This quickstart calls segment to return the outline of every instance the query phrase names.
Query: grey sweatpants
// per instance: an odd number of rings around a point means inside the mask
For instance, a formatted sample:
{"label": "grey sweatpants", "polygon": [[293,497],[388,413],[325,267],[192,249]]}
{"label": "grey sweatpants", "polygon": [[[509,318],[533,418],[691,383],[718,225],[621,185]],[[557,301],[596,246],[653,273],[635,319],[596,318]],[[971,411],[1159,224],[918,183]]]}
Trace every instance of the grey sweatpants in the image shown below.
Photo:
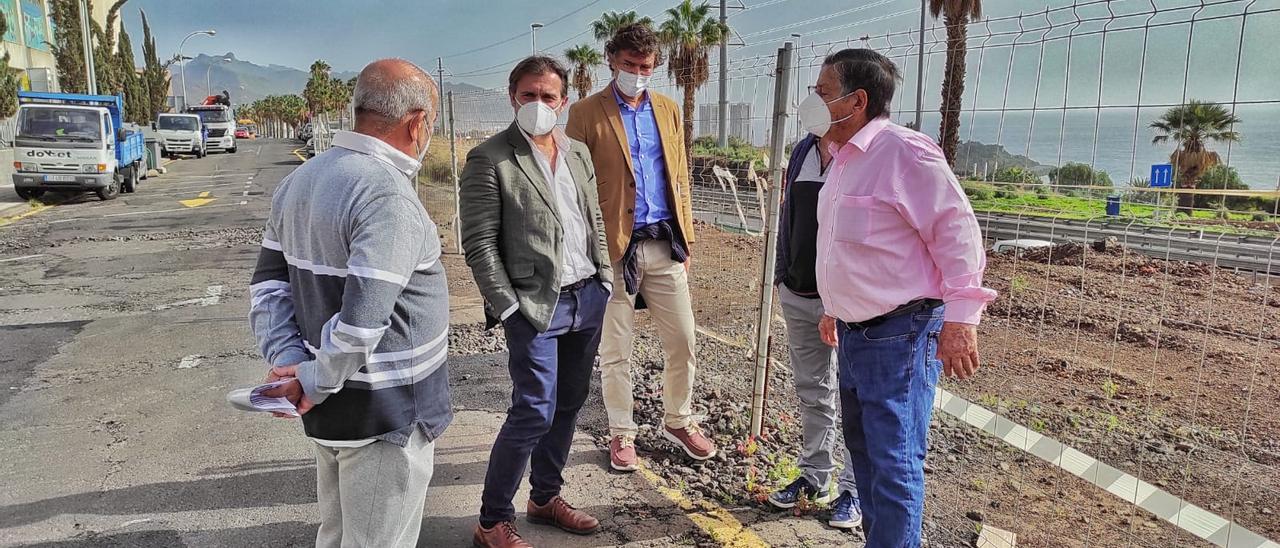
{"label": "grey sweatpants", "polygon": [[317,490],[321,521],[316,541],[317,548],[380,547],[416,547],[422,523],[422,516],[427,488],[433,473],[434,442],[427,442],[421,431],[414,431],[404,448],[385,441],[377,441],[361,447],[341,448],[315,444],[317,471]]}
{"label": "grey sweatpants", "polygon": [[[838,385],[833,349],[821,340],[818,325],[824,311],[821,299],[798,296],[784,285],[779,285],[779,294],[787,329],[791,363],[797,396],[800,401],[803,436],[799,466],[803,475],[812,485],[822,488],[827,486],[836,467],[835,451],[840,421],[837,413]],[[841,447],[840,451],[843,455],[843,469],[840,473],[837,493],[850,492],[856,495],[854,475],[847,451]]]}

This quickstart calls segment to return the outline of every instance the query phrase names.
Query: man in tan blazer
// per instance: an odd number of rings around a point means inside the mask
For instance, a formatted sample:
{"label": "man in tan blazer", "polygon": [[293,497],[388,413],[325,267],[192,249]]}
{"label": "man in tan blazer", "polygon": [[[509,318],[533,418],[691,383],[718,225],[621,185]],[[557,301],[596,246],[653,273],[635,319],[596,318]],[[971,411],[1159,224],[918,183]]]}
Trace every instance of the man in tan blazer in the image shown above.
{"label": "man in tan blazer", "polygon": [[586,144],[591,151],[614,276],[613,293],[606,309],[601,344],[601,383],[611,431],[610,458],[612,468],[626,472],[637,469],[634,441],[638,428],[633,416],[634,401],[631,363],[634,312],[638,297],[650,310],[666,354],[663,384],[664,413],[662,435],[699,461],[715,457],[716,448],[691,419],[695,361],[695,330],[687,274],[689,246],[694,240],[689,174],[680,109],[673,100],[645,89],[662,56],[657,37],[647,25],[638,24],[620,28],[606,45],[607,59],[615,77],[605,89],[572,105],[566,130],[570,137]]}

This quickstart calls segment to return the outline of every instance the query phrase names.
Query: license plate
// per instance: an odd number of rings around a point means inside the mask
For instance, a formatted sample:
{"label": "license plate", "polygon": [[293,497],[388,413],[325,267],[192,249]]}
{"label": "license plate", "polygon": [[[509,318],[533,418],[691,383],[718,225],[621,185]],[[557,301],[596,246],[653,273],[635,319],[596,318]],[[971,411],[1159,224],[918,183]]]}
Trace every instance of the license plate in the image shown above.
{"label": "license plate", "polygon": [[77,178],[73,175],[45,175],[46,181],[55,182],[75,182]]}

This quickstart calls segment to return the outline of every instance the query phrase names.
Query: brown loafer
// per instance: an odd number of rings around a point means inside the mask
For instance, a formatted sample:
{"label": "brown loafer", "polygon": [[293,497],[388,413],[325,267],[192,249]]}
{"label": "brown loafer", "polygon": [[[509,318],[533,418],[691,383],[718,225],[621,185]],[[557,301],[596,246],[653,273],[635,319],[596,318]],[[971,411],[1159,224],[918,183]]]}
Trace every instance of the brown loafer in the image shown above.
{"label": "brown loafer", "polygon": [[489,529],[485,529],[477,523],[473,537],[473,548],[534,548],[531,544],[521,538],[512,522],[500,522]]}
{"label": "brown loafer", "polygon": [[529,522],[544,525],[552,525],[572,534],[587,535],[594,533],[599,527],[599,521],[585,512],[577,509],[567,503],[564,499],[557,495],[544,506],[538,506],[532,500],[528,501],[527,510],[527,518]]}

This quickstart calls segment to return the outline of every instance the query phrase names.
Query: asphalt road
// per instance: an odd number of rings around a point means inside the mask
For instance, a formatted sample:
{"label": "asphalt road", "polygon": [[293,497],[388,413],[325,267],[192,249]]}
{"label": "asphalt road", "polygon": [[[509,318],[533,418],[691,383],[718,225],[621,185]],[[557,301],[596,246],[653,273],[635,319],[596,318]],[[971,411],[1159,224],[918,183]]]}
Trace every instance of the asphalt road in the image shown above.
{"label": "asphalt road", "polygon": [[[104,203],[91,196],[76,197],[0,228],[0,546],[84,547],[117,546],[311,546],[317,526],[313,453],[297,422],[235,411],[224,402],[227,390],[259,383],[265,370],[247,324],[248,286],[272,192],[281,179],[301,163],[288,142],[256,141],[233,154],[177,161],[165,175],[145,181],[137,193]],[[655,489],[656,476],[611,473],[596,441],[580,433],[572,450],[565,496],[602,519],[602,530],[593,537],[578,537],[519,522],[525,537],[542,547],[717,545],[712,535],[733,546],[829,545],[842,538],[811,519],[778,521],[783,515],[744,509],[719,510],[687,502],[672,491]],[[510,398],[500,334],[479,331],[478,298],[461,290],[452,296],[451,375],[457,419],[437,445],[435,472],[427,500],[420,546],[469,546],[491,445]],[[584,410],[581,423],[603,426],[604,413],[597,394]],[[461,257],[449,255],[450,276],[466,275]],[[514,501],[522,514],[525,498]]]}

